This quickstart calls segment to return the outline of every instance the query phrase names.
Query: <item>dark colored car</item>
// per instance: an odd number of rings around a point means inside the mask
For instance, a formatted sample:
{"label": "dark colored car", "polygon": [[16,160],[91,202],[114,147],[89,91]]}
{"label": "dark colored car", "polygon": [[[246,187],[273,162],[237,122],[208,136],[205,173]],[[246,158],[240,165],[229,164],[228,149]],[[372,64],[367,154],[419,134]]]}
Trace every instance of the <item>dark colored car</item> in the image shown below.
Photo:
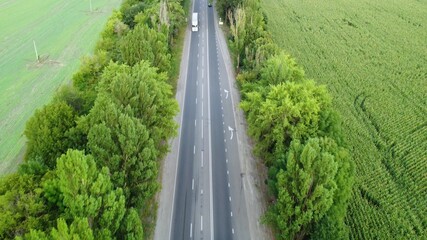
{"label": "dark colored car", "polygon": [[211,7],[212,6],[212,2],[210,1],[208,1],[208,7]]}

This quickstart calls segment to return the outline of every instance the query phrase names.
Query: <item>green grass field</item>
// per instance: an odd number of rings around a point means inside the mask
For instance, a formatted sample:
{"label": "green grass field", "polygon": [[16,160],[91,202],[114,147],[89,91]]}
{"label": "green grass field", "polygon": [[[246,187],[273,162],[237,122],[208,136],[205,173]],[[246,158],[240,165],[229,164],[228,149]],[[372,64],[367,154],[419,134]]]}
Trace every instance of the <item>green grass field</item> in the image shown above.
{"label": "green grass field", "polygon": [[[21,161],[24,151],[25,139],[23,132],[26,122],[36,109],[47,103],[52,97],[54,92],[60,85],[69,81],[73,73],[79,65],[80,58],[84,55],[91,53],[102,29],[107,19],[111,14],[112,10],[120,5],[121,0],[92,0],[93,12],[90,12],[89,0],[0,0],[0,175],[16,170],[17,163]],[[36,57],[33,46],[33,39],[36,43],[39,55],[44,59],[43,63],[37,64]]]}
{"label": "green grass field", "polygon": [[268,17],[268,25],[276,42],[284,49],[297,59],[298,63],[303,66],[308,77],[327,85],[334,98],[334,104],[343,117],[345,135],[356,165],[356,180],[346,220],[350,228],[351,239],[418,239],[427,236],[427,0],[415,0],[356,0],[262,0],[262,6]]}

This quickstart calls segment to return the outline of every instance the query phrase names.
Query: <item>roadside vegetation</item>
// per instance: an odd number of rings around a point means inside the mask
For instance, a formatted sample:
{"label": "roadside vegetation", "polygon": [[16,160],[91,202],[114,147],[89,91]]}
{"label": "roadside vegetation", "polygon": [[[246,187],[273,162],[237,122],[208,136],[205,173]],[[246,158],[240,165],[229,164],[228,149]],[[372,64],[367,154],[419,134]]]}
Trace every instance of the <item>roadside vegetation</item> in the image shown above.
{"label": "roadside vegetation", "polygon": [[28,139],[24,162],[17,173],[7,175],[0,179],[0,239],[147,239],[152,234],[156,208],[154,196],[160,188],[158,176],[160,162],[168,150],[168,139],[176,134],[177,127],[173,119],[179,108],[174,98],[173,89],[177,77],[170,74],[172,54],[180,27],[184,24],[185,16],[181,0],[164,2],[152,1],[124,0],[120,9],[114,12],[106,24],[97,43],[94,54],[83,58],[80,68],[74,75],[71,84],[65,85],[57,92],[51,102],[35,112],[26,125],[25,135]]}
{"label": "roadside vegetation", "polygon": [[256,142],[254,151],[256,155],[262,159],[268,169],[268,179],[266,179],[270,197],[270,207],[262,220],[274,228],[277,239],[345,239],[349,237],[348,227],[344,221],[353,183],[354,165],[342,133],[340,116],[334,109],[332,98],[326,87],[308,79],[303,68],[289,55],[279,48],[272,39],[258,0],[231,1],[219,0],[217,4],[219,14],[225,19],[229,27],[229,44],[232,52],[242,99],[241,106],[245,113],[248,124],[248,132]]}
{"label": "roadside vegetation", "polygon": [[426,1],[409,0],[405,1],[389,1],[385,0],[369,1],[332,1],[264,0],[261,5],[268,18],[268,26],[276,43],[297,58],[299,63],[305,67],[306,76],[315,78],[318,82],[326,85],[333,98],[332,103],[343,119],[342,127],[348,147],[355,163],[355,184],[352,191],[346,219],[351,239],[425,239],[427,235],[427,68],[426,46],[427,6]]}

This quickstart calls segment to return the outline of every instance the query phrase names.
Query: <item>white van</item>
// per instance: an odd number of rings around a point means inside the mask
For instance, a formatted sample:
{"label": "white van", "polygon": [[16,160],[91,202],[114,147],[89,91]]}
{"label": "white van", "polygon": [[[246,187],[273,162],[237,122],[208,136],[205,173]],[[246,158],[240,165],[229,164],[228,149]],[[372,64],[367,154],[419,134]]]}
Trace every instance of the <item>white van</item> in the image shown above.
{"label": "white van", "polygon": [[197,12],[193,12],[192,19],[192,30],[193,32],[198,31],[198,14]]}

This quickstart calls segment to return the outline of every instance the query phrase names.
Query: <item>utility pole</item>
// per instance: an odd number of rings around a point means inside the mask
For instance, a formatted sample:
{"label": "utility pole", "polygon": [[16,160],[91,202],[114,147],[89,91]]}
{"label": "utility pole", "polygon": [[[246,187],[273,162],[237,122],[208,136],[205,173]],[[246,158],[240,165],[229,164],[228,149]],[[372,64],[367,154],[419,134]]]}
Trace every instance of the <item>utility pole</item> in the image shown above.
{"label": "utility pole", "polygon": [[33,40],[34,49],[36,54],[36,59],[39,63],[40,61],[39,56],[37,50],[35,41]]}

